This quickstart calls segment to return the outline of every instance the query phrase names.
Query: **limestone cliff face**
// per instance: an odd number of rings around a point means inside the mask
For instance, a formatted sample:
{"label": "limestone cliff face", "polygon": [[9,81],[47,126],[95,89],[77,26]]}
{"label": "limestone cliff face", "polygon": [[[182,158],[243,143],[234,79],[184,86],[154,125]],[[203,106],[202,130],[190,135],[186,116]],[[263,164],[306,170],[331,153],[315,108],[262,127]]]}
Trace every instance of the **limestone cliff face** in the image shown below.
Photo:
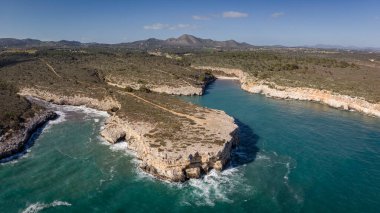
{"label": "limestone cliff face", "polygon": [[[128,148],[134,151],[141,162],[140,167],[147,172],[159,178],[174,181],[183,181],[190,178],[199,178],[203,174],[208,173],[211,169],[222,170],[225,165],[231,158],[231,150],[238,142],[238,126],[234,123],[234,119],[222,111],[202,108],[198,107],[199,114],[195,115],[180,115],[181,113],[172,112],[179,116],[183,116],[193,121],[193,125],[185,122],[179,132],[173,133],[179,135],[180,141],[168,138],[160,138],[166,142],[161,146],[152,146],[153,139],[148,134],[154,129],[156,124],[152,123],[138,122],[130,122],[127,117],[120,117],[115,114],[111,116],[107,119],[100,134],[110,143],[116,143],[121,140],[125,140],[128,144]],[[111,98],[100,100],[77,96],[66,96],[58,95],[45,91],[25,88],[21,90],[20,94],[22,95],[35,97],[58,104],[83,105],[101,110],[109,110],[115,107],[120,107],[119,103]],[[200,129],[204,130],[202,133],[196,132]],[[179,152],[174,150],[180,148]]]}
{"label": "limestone cliff face", "polygon": [[305,100],[310,101],[315,101],[320,102],[332,107],[347,110],[353,110],[361,112],[370,115],[380,117],[380,104],[376,104],[370,103],[361,98],[351,97],[350,96],[337,94],[330,91],[301,87],[284,87],[273,84],[263,81],[253,82],[242,84],[242,88],[247,91],[254,93],[260,93],[265,95],[269,97],[273,97],[287,99]]}
{"label": "limestone cliff face", "polygon": [[269,97],[273,97],[277,98],[288,99],[303,100],[320,102],[332,107],[347,110],[354,110],[370,115],[380,117],[380,103],[370,103],[362,98],[355,97],[351,97],[346,95],[342,95],[329,91],[303,87],[287,87],[276,85],[275,83],[261,80],[249,75],[241,70],[237,69],[222,68],[218,67],[199,66],[194,68],[204,69],[223,72],[227,74],[232,74],[238,77],[241,83],[241,88],[249,92],[263,94]]}
{"label": "limestone cliff face", "polygon": [[[203,95],[205,87],[211,82],[215,80],[215,78],[211,78],[202,83],[204,84],[203,85],[195,86],[188,83],[185,84],[187,85],[175,85],[177,86],[169,85],[157,85],[151,84],[145,85],[147,88],[154,92],[172,95],[183,95],[187,96],[198,95]],[[124,88],[129,87],[133,89],[138,90],[140,89],[142,85],[131,82],[125,81],[121,82],[111,78],[112,79],[107,79],[107,84],[124,89]],[[114,82],[119,82],[117,83]]]}
{"label": "limestone cliff face", "polygon": [[117,101],[111,98],[107,98],[103,100],[100,100],[83,96],[75,95],[72,96],[68,95],[58,95],[47,91],[31,88],[24,88],[20,90],[19,94],[23,96],[29,96],[34,97],[60,105],[68,105],[79,106],[83,105],[90,108],[94,108],[100,110],[107,111],[112,109],[115,108],[119,109],[121,106]]}

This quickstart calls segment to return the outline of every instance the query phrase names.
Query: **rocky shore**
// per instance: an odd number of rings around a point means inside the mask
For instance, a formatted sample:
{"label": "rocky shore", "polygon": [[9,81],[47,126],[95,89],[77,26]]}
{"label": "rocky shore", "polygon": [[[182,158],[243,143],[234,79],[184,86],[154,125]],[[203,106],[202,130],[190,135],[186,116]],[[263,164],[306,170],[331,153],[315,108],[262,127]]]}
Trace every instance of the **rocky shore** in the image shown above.
{"label": "rocky shore", "polygon": [[233,75],[239,78],[242,89],[252,93],[263,94],[269,97],[284,99],[305,100],[319,102],[335,108],[346,110],[353,110],[372,116],[380,117],[380,103],[371,103],[360,97],[352,97],[347,95],[343,95],[329,91],[303,87],[290,87],[280,86],[272,82],[258,79],[238,69],[234,69],[208,66],[197,66],[193,68],[207,70],[222,72],[229,76]]}
{"label": "rocky shore", "polygon": [[[191,178],[199,178],[204,174],[208,173],[211,169],[222,170],[231,157],[231,149],[238,144],[238,126],[235,124],[234,119],[222,111],[193,106],[200,113],[190,114],[184,114],[170,110],[156,104],[154,106],[171,113],[183,120],[183,127],[176,132],[172,132],[175,137],[170,137],[152,138],[152,132],[159,131],[155,123],[132,121],[127,117],[123,116],[121,117],[116,113],[112,113],[112,109],[121,107],[120,103],[112,98],[108,98],[104,100],[99,100],[78,96],[69,96],[57,95],[50,92],[27,88],[25,88],[20,91],[19,95],[36,97],[56,104],[83,105],[100,110],[111,112],[112,115],[107,119],[101,132],[102,137],[110,143],[116,143],[120,141],[127,141],[129,149],[135,152],[137,157],[141,160],[140,167],[145,171],[153,175],[158,178],[173,181],[184,181]],[[161,141],[159,146],[155,145],[157,140]]]}
{"label": "rocky shore", "polygon": [[39,128],[46,124],[50,120],[57,118],[57,114],[50,110],[46,110],[39,113],[33,117],[23,123],[23,127],[19,130],[11,131],[6,132],[0,139],[0,159],[6,158],[23,151],[33,133]]}

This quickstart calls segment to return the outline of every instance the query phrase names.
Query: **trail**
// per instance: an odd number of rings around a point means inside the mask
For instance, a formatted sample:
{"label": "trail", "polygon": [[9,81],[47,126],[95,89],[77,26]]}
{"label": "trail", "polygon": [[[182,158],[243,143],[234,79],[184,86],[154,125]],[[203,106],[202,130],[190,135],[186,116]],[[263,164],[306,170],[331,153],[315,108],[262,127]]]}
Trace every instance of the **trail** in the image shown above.
{"label": "trail", "polygon": [[42,62],[46,64],[46,65],[57,77],[61,78],[63,77],[59,75],[52,66],[43,59],[40,59]]}
{"label": "trail", "polygon": [[[163,110],[171,113],[177,116],[184,117],[194,121],[195,122],[201,124],[202,122],[202,120],[193,116],[186,114],[180,113],[172,110],[165,107],[152,102],[134,94],[130,92],[126,92],[118,91],[120,94],[124,94],[132,96],[142,101]],[[120,88],[125,88],[122,86],[114,83],[108,82],[107,83],[107,84]]]}
{"label": "trail", "polygon": [[165,107],[152,102],[141,97],[129,92],[123,92],[119,91],[119,93],[124,94],[126,94],[134,97],[151,105],[163,110],[171,113],[177,116],[184,117],[194,121],[198,123],[201,123],[201,119],[199,119],[193,116],[177,112],[172,110]]}

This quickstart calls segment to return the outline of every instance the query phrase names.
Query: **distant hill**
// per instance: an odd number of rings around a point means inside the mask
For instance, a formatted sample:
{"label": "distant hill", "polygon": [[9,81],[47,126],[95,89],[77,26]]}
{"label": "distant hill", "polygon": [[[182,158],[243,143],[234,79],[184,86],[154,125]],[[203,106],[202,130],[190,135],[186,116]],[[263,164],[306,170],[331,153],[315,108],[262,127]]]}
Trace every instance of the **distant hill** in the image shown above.
{"label": "distant hill", "polygon": [[5,48],[17,48],[40,47],[70,47],[93,46],[123,47],[134,49],[142,49],[146,50],[153,49],[165,49],[180,48],[201,49],[205,48],[228,49],[243,49],[252,48],[253,46],[247,43],[240,43],[233,40],[221,41],[216,41],[209,39],[204,39],[196,37],[191,35],[186,34],[176,38],[171,38],[163,40],[152,38],[149,39],[126,43],[112,44],[84,43],[76,41],[68,41],[64,40],[60,41],[42,41],[34,39],[28,39],[0,38],[0,47]]}
{"label": "distant hill", "polygon": [[364,47],[350,46],[334,45],[318,44],[316,45],[309,46],[305,46],[303,47],[310,48],[322,49],[339,50],[352,50],[359,51],[380,52],[380,48],[378,47]]}
{"label": "distant hill", "polygon": [[145,40],[137,41],[124,44],[132,48],[145,49],[173,48],[178,48],[182,47],[193,48],[209,48],[232,49],[246,49],[254,47],[254,46],[247,43],[240,43],[233,40],[221,41],[216,41],[209,39],[203,39],[191,35],[185,34],[177,38],[171,38],[164,40],[155,39],[153,38]]}
{"label": "distant hill", "polygon": [[34,39],[24,39],[4,38],[0,38],[0,47],[5,48],[19,48],[40,47],[77,47],[85,45],[77,41],[69,41],[65,40],[57,41],[42,41]]}
{"label": "distant hill", "polygon": [[[185,51],[190,50],[214,49],[219,50],[242,50],[254,48],[289,48],[281,45],[263,46],[256,46],[243,42],[238,42],[234,40],[221,41],[217,41],[210,39],[204,39],[196,37],[192,35],[185,34],[177,38],[171,38],[164,40],[153,38],[131,42],[114,44],[90,43],[83,43],[76,41],[69,41],[65,40],[57,41],[42,41],[34,39],[24,39],[4,38],[0,38],[0,48],[20,48],[43,47],[67,48],[86,47],[100,47],[121,48],[125,48],[139,50],[174,50],[176,51],[181,50]],[[380,52],[380,48],[370,47],[341,46],[337,45],[329,45],[317,44],[319,45],[291,47],[294,48],[329,49],[330,50],[347,50]]]}

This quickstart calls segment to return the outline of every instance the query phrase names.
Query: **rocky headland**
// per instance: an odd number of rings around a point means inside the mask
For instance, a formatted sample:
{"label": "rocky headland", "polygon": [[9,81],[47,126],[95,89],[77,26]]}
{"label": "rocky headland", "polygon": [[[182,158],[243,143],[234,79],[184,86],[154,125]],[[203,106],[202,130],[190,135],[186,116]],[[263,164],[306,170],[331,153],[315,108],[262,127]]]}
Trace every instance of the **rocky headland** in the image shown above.
{"label": "rocky headland", "polygon": [[107,119],[101,132],[102,137],[112,144],[121,141],[126,141],[128,144],[128,148],[136,153],[137,158],[141,160],[140,167],[145,171],[153,175],[158,178],[173,181],[184,181],[190,178],[199,178],[204,174],[208,173],[211,169],[222,170],[231,157],[231,151],[234,146],[238,144],[238,126],[235,124],[234,119],[222,111],[204,108],[193,105],[195,109],[196,113],[188,113],[178,112],[134,94],[125,92],[123,95],[132,96],[140,101],[150,105],[155,108],[179,118],[182,126],[169,136],[162,133],[163,130],[154,122],[142,121],[136,121],[117,113],[119,109],[124,106],[115,99],[111,98],[107,98],[100,100],[78,95],[69,96],[55,94],[51,92],[38,89],[25,88],[19,91],[19,95],[34,97],[57,104],[76,105],[82,105],[92,108],[109,112],[111,116]]}
{"label": "rocky headland", "polygon": [[27,120],[22,123],[22,128],[17,130],[11,130],[7,132],[0,137],[0,159],[6,158],[18,153],[22,152],[25,148],[29,140],[34,132],[45,124],[50,120],[57,118],[57,114],[50,110],[44,110],[41,112],[36,113],[36,115]]}

